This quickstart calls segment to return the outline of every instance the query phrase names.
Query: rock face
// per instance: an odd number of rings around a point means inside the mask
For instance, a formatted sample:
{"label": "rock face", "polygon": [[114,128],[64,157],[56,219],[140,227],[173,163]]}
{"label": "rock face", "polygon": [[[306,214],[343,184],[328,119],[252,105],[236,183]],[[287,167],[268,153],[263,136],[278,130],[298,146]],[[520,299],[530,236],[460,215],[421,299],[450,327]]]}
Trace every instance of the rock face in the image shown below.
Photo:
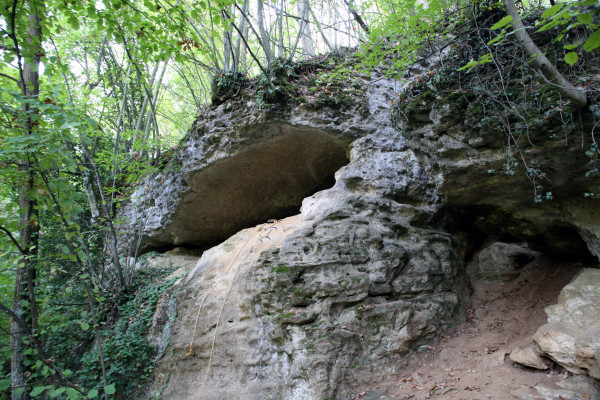
{"label": "rock face", "polygon": [[[347,113],[352,116],[364,108],[362,122],[327,122],[322,115],[294,115],[308,110],[293,110],[289,118],[321,124],[326,122],[338,128],[321,129],[328,149],[352,135],[362,136],[350,145],[350,164],[338,170],[334,187],[303,200],[301,216],[243,231],[205,253],[196,268],[176,289],[177,317],[171,327],[171,342],[158,366],[152,386],[146,391],[147,398],[161,390],[166,399],[195,399],[203,386],[205,399],[233,398],[242,392],[255,399],[313,399],[340,398],[356,385],[393,372],[407,361],[410,350],[432,338],[439,328],[449,325],[462,306],[460,299],[467,291],[466,276],[449,235],[431,227],[429,223],[439,206],[438,177],[430,174],[384,118],[389,106],[385,97],[394,81],[382,80],[368,98],[369,104],[358,105]],[[264,235],[265,242],[255,241]]]}
{"label": "rock face", "polygon": [[[423,95],[417,100],[406,102],[396,108],[395,126],[406,139],[406,145],[413,150],[422,163],[443,176],[440,192],[445,196],[444,212],[440,213],[440,223],[451,233],[470,233],[469,242],[479,245],[495,241],[525,241],[535,250],[564,255],[577,255],[589,252],[600,258],[600,208],[595,200],[591,200],[586,194],[597,192],[600,181],[599,175],[589,174],[590,160],[582,149],[590,145],[593,116],[589,112],[581,125],[548,125],[528,128],[525,144],[515,150],[506,149],[506,140],[517,140],[508,136],[502,123],[487,125],[482,121],[499,116],[482,115],[480,102],[452,93],[446,97]],[[546,194],[553,196],[551,200],[544,199]]]}
{"label": "rock face", "polygon": [[296,212],[302,199],[319,189],[333,184],[333,173],[347,162],[346,153],[346,143],[341,138],[320,129],[284,123],[260,124],[250,127],[235,127],[222,110],[216,110],[208,120],[207,126],[197,127],[198,136],[187,141],[187,147],[180,154],[181,170],[162,174],[153,185],[145,185],[133,194],[134,202],[120,215],[132,226],[138,226],[142,229],[134,239],[140,240],[139,249],[168,247],[174,245],[205,246],[222,240],[248,225]]}
{"label": "rock face", "polygon": [[585,269],[568,285],[562,290],[557,304],[546,308],[549,323],[539,328],[533,339],[539,353],[552,359],[573,373],[582,374],[588,374],[596,379],[600,379],[600,318],[600,269]]}
{"label": "rock face", "polygon": [[595,381],[585,376],[576,376],[566,378],[560,383],[558,388],[541,382],[532,387],[524,386],[514,389],[510,392],[516,399],[529,400],[580,400],[597,399],[600,394],[600,385]]}
{"label": "rock face", "polygon": [[[393,373],[410,359],[411,352],[459,317],[469,290],[464,262],[475,250],[501,240],[526,240],[536,249],[570,252],[589,251],[600,256],[600,206],[568,191],[587,189],[598,181],[581,179],[581,150],[567,149],[564,168],[551,177],[556,203],[533,203],[526,178],[487,173],[503,162],[503,139],[485,138],[454,104],[428,103],[393,128],[389,117],[391,100],[398,82],[379,77],[372,80],[361,78],[362,90],[343,106],[316,108],[303,103],[292,103],[267,111],[250,102],[225,102],[199,118],[174,161],[174,169],[160,173],[135,192],[132,202],[121,212],[130,251],[183,245],[206,246],[224,239],[244,227],[289,215],[302,204],[301,215],[247,229],[205,252],[195,269],[172,290],[173,297],[161,302],[160,320],[169,322],[170,341],[143,398],[160,393],[168,399],[222,399],[243,396],[248,399],[337,399],[349,395],[356,386]],[[526,252],[499,243],[482,252],[480,260],[495,278],[512,278]],[[551,164],[556,142],[530,149],[527,155]],[[160,326],[152,326],[153,338],[165,338]]]}

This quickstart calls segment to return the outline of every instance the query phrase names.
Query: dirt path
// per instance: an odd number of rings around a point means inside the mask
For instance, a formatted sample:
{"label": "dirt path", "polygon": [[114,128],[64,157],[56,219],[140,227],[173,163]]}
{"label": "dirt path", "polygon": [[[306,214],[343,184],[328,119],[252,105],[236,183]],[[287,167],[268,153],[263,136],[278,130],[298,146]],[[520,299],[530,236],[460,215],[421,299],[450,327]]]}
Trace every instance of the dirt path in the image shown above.
{"label": "dirt path", "polygon": [[399,377],[383,382],[356,395],[355,399],[462,399],[466,400],[485,399],[574,399],[580,400],[598,398],[593,394],[587,394],[590,384],[573,376],[555,364],[551,370],[541,371],[517,366],[511,362],[508,355],[513,349],[530,344],[531,335],[547,321],[544,307],[555,303],[560,291],[584,265],[562,262],[546,258],[540,258],[525,267],[519,277],[504,284],[491,284],[474,280],[471,308],[465,321],[444,336],[436,345],[424,347],[416,364],[400,373]]}

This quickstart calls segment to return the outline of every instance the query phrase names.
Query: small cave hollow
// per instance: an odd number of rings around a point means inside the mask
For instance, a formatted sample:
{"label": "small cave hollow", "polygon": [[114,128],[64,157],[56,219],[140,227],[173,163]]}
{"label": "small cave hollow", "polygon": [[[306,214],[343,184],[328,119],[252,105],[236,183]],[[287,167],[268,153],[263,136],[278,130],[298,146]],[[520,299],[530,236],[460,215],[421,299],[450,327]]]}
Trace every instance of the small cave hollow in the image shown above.
{"label": "small cave hollow", "polygon": [[147,250],[165,251],[175,247],[206,249],[224,240],[241,230],[274,219],[279,219],[299,213],[303,199],[319,191],[332,187],[335,183],[334,173],[348,162],[347,143],[320,129],[279,124],[279,134],[244,148],[238,152],[190,175],[188,179],[190,189],[183,197],[177,213],[158,240],[147,246]]}
{"label": "small cave hollow", "polygon": [[443,209],[438,218],[438,225],[451,234],[455,240],[458,253],[465,263],[469,263],[485,247],[495,242],[514,243],[522,245],[558,260],[567,260],[580,263],[594,264],[599,261],[589,250],[585,242],[575,227],[560,221],[553,222],[525,221],[516,218],[508,211],[492,206],[472,205],[474,206],[447,207]]}

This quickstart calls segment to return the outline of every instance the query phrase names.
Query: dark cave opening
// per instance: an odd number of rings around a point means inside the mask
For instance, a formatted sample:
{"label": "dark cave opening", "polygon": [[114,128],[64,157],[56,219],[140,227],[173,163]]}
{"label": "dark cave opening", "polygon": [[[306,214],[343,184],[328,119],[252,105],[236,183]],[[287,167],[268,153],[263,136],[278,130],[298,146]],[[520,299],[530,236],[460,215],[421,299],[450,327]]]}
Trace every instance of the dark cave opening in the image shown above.
{"label": "dark cave opening", "polygon": [[540,223],[516,218],[510,212],[495,206],[473,205],[475,206],[447,206],[439,214],[437,225],[452,235],[456,242],[456,249],[465,263],[469,263],[477,252],[488,245],[495,242],[516,243],[559,260],[570,260],[574,262],[591,263],[597,263],[598,259],[592,254],[576,228],[561,221],[550,223]]}

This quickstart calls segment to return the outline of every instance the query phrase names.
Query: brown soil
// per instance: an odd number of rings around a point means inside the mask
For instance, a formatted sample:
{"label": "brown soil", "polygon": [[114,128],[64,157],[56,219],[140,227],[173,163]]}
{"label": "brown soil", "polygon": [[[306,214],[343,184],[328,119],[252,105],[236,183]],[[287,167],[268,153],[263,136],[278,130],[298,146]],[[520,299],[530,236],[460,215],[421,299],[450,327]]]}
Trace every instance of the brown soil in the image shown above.
{"label": "brown soil", "polygon": [[[536,386],[564,392],[565,380],[570,374],[555,363],[551,369],[543,371],[518,366],[510,361],[509,354],[513,349],[531,344],[531,337],[538,327],[548,322],[543,308],[556,302],[560,291],[585,265],[540,258],[525,267],[519,277],[505,283],[488,283],[473,280],[473,292],[466,320],[442,337],[437,344],[424,347],[412,366],[401,371],[398,377],[382,382],[355,395],[355,399],[462,399],[466,400],[483,399],[507,399],[524,398],[533,400],[550,398],[563,399],[595,399],[594,395],[585,394],[563,397],[556,391],[556,397],[546,397],[539,395],[532,388]],[[521,393],[517,398],[510,392]]]}

